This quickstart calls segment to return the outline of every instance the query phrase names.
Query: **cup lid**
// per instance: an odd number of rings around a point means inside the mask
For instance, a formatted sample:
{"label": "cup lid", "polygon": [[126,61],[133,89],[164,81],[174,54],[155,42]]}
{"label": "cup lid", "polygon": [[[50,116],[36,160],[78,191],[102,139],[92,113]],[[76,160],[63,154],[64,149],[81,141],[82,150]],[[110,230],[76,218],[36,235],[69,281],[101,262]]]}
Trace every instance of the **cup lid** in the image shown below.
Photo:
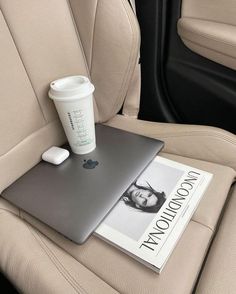
{"label": "cup lid", "polygon": [[89,95],[93,93],[95,89],[93,85],[87,77],[78,75],[79,76],[70,76],[59,79],[54,81],[50,83],[49,97],[54,100],[62,101],[66,101],[79,99]]}

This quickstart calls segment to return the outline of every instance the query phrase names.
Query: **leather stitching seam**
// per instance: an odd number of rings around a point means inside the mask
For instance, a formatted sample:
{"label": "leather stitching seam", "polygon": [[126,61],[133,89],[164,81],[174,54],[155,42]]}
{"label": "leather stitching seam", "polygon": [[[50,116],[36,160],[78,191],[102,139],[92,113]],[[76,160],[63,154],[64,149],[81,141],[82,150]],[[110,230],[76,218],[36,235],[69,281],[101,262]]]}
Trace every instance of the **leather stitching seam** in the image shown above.
{"label": "leather stitching seam", "polygon": [[[90,71],[89,70],[88,63],[85,53],[84,49],[79,33],[78,28],[76,24],[75,18],[72,7],[70,1],[71,0],[67,0],[67,4],[69,9],[72,20],[76,35],[77,35],[78,42],[84,59],[86,68],[87,70],[87,74],[90,80],[92,80],[91,77]],[[98,109],[96,100],[95,98],[94,100],[94,101],[96,105],[96,106]],[[98,113],[98,121],[99,119],[99,111]],[[95,97],[95,95],[94,94],[94,99]]]}
{"label": "leather stitching seam", "polygon": [[94,19],[93,32],[92,42],[92,46],[91,50],[92,50],[91,54],[90,67],[90,71],[92,75],[92,68],[94,56],[94,47],[95,31],[97,18],[98,6],[98,1],[100,0],[97,0],[96,4],[95,15]]}
{"label": "leather stitching seam", "polygon": [[0,213],[2,213],[6,212],[16,216],[19,216],[20,214],[18,209],[18,214],[15,213],[15,212],[8,209],[4,208],[1,207],[0,209]]}
{"label": "leather stitching seam", "polygon": [[71,6],[70,0],[67,0],[67,3],[71,17],[75,32],[78,40],[79,46],[81,50],[85,63],[85,64],[87,71],[88,77],[91,79],[86,57],[84,51],[84,50],[80,36],[78,30],[75,20],[74,14]]}
{"label": "leather stitching seam", "polygon": [[[232,140],[230,138],[222,137],[224,136],[215,135],[205,134],[201,133],[203,134],[198,134],[199,136],[204,137],[208,137],[218,139],[224,141],[233,145],[236,146],[236,143]],[[176,137],[193,137],[197,135],[195,134],[181,134],[175,135],[177,134],[161,135],[160,133],[160,136],[164,138],[173,137],[173,138]]]}
{"label": "leather stitching seam", "polygon": [[[135,38],[134,28],[133,25],[129,12],[124,3],[124,0],[121,0],[122,5],[126,14],[127,18],[129,22],[130,27],[132,31],[132,44],[129,56],[129,58],[125,72],[123,76],[123,80],[121,84],[121,86],[118,92],[118,94],[113,105],[112,109],[109,113],[112,115],[116,114],[116,110],[120,103],[122,103],[124,99],[122,100],[123,93],[125,89],[125,87],[130,81],[132,76],[130,73],[130,77],[128,74],[131,72],[132,68],[132,62],[133,64],[133,73],[135,69],[135,63],[137,59],[138,61],[138,56],[139,50],[136,50],[135,58],[132,58],[133,53],[135,52],[135,48],[138,47],[138,38]],[[132,10],[130,6],[128,8]],[[92,65],[91,63],[91,67],[92,69]],[[92,75],[92,71],[91,69],[91,73]],[[128,5],[128,3],[125,4]],[[127,88],[126,91],[128,90]]]}
{"label": "leather stitching seam", "polygon": [[53,121],[48,123],[35,131],[26,136],[25,138],[13,146],[11,146],[11,148],[4,153],[0,154],[0,159],[5,156],[10,152],[12,152],[12,150],[25,141],[32,136],[33,136],[45,128],[51,125],[58,123],[60,123],[60,121],[61,120],[57,119]]}
{"label": "leather stitching seam", "polygon": [[[111,113],[114,113],[117,107],[121,101],[122,96],[125,86],[128,85],[132,77],[131,70],[132,70],[132,64],[133,66],[133,70],[132,72],[134,72],[135,68],[135,64],[138,58],[139,51],[137,48],[136,52],[137,51],[134,58],[132,58],[132,54],[135,52],[135,48],[138,47],[137,41],[138,42],[137,38],[135,38],[134,28],[134,24],[132,23],[132,19],[130,16],[129,11],[131,11],[127,9],[133,9],[129,6],[128,8],[125,6],[124,0],[121,0],[121,2],[125,11],[126,15],[130,25],[130,27],[132,31],[132,46],[130,52],[129,59],[126,70],[124,76],[122,84],[115,102],[112,110]],[[127,5],[128,5],[127,1],[126,4]],[[128,89],[129,88],[125,89],[128,90]],[[130,72],[130,77],[129,75]]]}
{"label": "leather stitching seam", "polygon": [[[61,247],[56,243],[54,243],[58,246],[74,259],[80,264],[83,266],[89,271],[97,277],[103,282],[109,286],[115,291],[118,291],[109,283],[110,282],[103,279],[103,278],[99,276],[96,272],[91,269],[85,264],[81,261],[76,259],[69,251],[67,251],[62,247]],[[20,213],[22,220],[28,224],[29,224],[30,227],[36,231],[40,231],[39,232],[41,231],[36,228],[35,230],[32,226],[34,226],[28,222],[29,221],[25,218],[24,213],[24,211],[20,210]],[[55,242],[46,235],[45,235],[51,242]],[[43,232],[42,233],[43,235]]]}
{"label": "leather stitching seam", "polygon": [[[83,293],[88,294],[88,293],[74,278],[63,265],[59,260],[55,254],[54,254],[42,239],[36,230],[35,230],[31,227],[25,222],[29,230],[34,237],[35,239],[42,249],[46,254],[57,269],[60,273],[66,280],[76,291],[78,293]],[[80,290],[81,292],[78,291]],[[36,236],[37,234],[37,238]]]}
{"label": "leather stitching seam", "polygon": [[210,227],[207,225],[206,225],[203,223],[199,221],[192,219],[191,220],[191,221],[200,225],[208,229],[213,233],[216,231]]}
{"label": "leather stitching seam", "polygon": [[32,81],[25,65],[23,61],[23,59],[19,49],[17,46],[16,42],[13,36],[12,32],[5,16],[1,8],[0,9],[2,14],[9,32],[11,36],[11,38],[14,44],[16,50],[18,54],[20,60],[25,71],[25,72],[30,84],[33,91],[38,104],[39,108],[44,120],[44,124],[45,126],[48,121],[46,118],[45,113],[44,115],[43,109],[40,103],[38,96],[34,87]]}
{"label": "leather stitching seam", "polygon": [[222,134],[219,134],[215,132],[211,134],[209,132],[199,131],[192,131],[192,133],[185,132],[181,132],[177,134],[175,133],[166,133],[168,134],[162,133],[145,133],[146,136],[155,137],[153,136],[158,136],[163,138],[176,137],[188,137],[201,136],[214,138],[219,139],[226,142],[236,146],[236,140],[234,140]]}

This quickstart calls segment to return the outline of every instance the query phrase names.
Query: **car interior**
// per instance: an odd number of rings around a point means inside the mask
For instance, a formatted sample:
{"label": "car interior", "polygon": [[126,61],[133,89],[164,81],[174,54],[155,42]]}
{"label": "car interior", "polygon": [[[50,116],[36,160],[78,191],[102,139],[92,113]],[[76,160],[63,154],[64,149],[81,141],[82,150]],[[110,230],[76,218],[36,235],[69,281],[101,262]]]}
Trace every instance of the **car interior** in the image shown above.
{"label": "car interior", "polygon": [[164,141],[165,145],[160,156],[201,169],[213,174],[212,180],[193,216],[176,246],[161,274],[157,274],[119,250],[93,235],[82,246],[74,243],[23,210],[0,197],[0,284],[2,293],[100,293],[171,294],[200,293],[236,293],[236,189],[235,185],[236,169],[236,49],[236,0],[151,0],[147,1],[135,0],[0,0],[0,133],[1,137],[0,152],[0,193],[41,161],[42,153],[52,146],[62,146],[67,140],[52,100],[48,98],[49,85],[51,81],[70,75],[83,75],[88,77],[95,86],[94,99],[94,113],[96,122],[118,129]]}

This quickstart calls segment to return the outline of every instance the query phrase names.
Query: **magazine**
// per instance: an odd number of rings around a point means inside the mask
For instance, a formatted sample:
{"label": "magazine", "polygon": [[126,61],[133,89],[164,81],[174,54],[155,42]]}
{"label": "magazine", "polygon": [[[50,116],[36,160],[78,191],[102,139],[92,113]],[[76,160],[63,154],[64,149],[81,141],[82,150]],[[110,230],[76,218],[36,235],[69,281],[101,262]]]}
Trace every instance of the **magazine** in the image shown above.
{"label": "magazine", "polygon": [[189,222],[212,178],[212,174],[204,171],[157,156],[136,181],[134,181],[122,196],[120,200],[96,230],[95,234],[104,240],[115,246],[141,262],[158,273],[160,273],[168,259],[182,233]]}

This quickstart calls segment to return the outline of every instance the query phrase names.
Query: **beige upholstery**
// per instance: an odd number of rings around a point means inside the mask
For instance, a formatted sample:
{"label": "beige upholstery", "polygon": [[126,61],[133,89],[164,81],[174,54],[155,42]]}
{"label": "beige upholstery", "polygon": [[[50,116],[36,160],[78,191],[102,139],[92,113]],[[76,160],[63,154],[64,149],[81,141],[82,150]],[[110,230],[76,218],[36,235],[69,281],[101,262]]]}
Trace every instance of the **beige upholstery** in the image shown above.
{"label": "beige upholstery", "polygon": [[[47,123],[57,118],[53,104],[48,98],[47,94],[49,82],[59,77],[76,74],[90,75],[93,82],[96,86],[95,96],[99,111],[98,120],[104,121],[116,114],[120,109],[123,103],[138,60],[140,39],[137,21],[129,4],[126,0],[97,1],[89,0],[85,1],[81,0],[50,0],[34,1],[24,0],[20,1],[14,0],[7,1],[1,0],[0,7],[5,18],[6,24],[9,28],[8,35],[13,37],[21,59],[29,76]],[[84,59],[84,49],[86,54]]]}
{"label": "beige upholstery", "polygon": [[[1,44],[0,59],[1,63],[0,84],[0,93],[1,97],[0,106],[0,135],[1,139],[0,154],[0,192],[38,162],[42,153],[53,145],[60,145],[65,142],[65,137],[60,125],[53,103],[48,98],[47,93],[50,81],[66,75],[82,74],[90,76],[96,87],[95,94],[95,112],[96,120],[103,121],[109,119],[118,112],[131,91],[129,82],[134,78],[138,60],[140,38],[139,29],[136,18],[132,9],[126,0],[113,0],[109,1],[99,0],[96,6],[94,0],[74,0],[70,2],[65,0],[35,1],[0,0],[0,16]],[[92,20],[86,25],[81,25],[85,20],[82,15]],[[73,15],[70,9],[73,8]]]}
{"label": "beige upholstery", "polygon": [[236,236],[235,232],[236,222],[236,192],[235,187],[232,190],[232,194],[226,208],[223,219],[216,237],[214,241],[206,263],[197,289],[197,293],[213,294],[217,294],[226,293],[231,294],[235,293],[236,289]]}
{"label": "beige upholstery", "polygon": [[207,58],[231,68],[236,69],[236,55],[235,51],[236,43],[236,26],[226,24],[203,20],[188,18],[181,18],[178,23],[178,32],[185,45],[191,49],[195,52]]}
{"label": "beige upholstery", "polygon": [[209,0],[184,0],[182,3],[182,13],[181,18],[178,23],[178,33],[186,46],[193,51],[209,59],[233,69],[236,69],[236,56],[235,52],[236,40],[236,20],[235,16],[236,10],[236,2],[233,0],[223,0],[225,1],[217,0],[213,1]]}
{"label": "beige upholstery", "polygon": [[0,227],[1,233],[0,252],[0,268],[14,283],[21,293],[29,293],[42,294],[55,293],[60,294],[69,293],[79,293],[83,294],[90,293],[117,293],[112,288],[90,271],[61,249],[49,242],[45,237],[22,220],[6,211],[0,211]]}
{"label": "beige upholstery", "polygon": [[[212,234],[209,229],[194,222],[190,223],[164,271],[160,276],[146,268],[126,255],[97,239],[92,237],[84,248],[80,248],[76,245],[64,240],[53,231],[48,228],[40,227],[40,229],[48,234],[50,233],[66,243],[66,247],[71,247],[76,253],[81,262],[77,262],[75,258],[65,253],[64,249],[61,249],[43,235],[38,232],[17,217],[10,215],[4,212],[0,214],[0,229],[1,233],[0,246],[1,269],[18,288],[25,293],[33,294],[52,293],[58,294],[62,293],[100,293],[112,293],[112,287],[116,287],[119,293],[147,294],[158,293],[190,293],[204,257],[206,249]],[[189,259],[188,254],[189,250],[196,257],[193,259]],[[181,264],[181,272],[179,269],[179,264]],[[186,279],[181,279],[184,274]],[[81,287],[86,290],[81,292]],[[110,281],[106,283],[101,280]],[[8,240],[5,243],[1,240]],[[98,279],[99,276],[102,280]]]}
{"label": "beige upholstery", "polygon": [[[72,1],[73,14],[81,31],[78,34],[70,14],[70,7],[66,0],[36,1],[21,0],[0,1],[2,25],[1,29],[3,33],[1,35],[4,40],[0,56],[3,66],[1,70],[1,97],[13,97],[6,101],[2,99],[0,109],[4,109],[4,113],[0,117],[1,122],[0,129],[0,136],[5,139],[1,143],[0,170],[1,179],[0,186],[0,192],[38,162],[43,151],[52,145],[61,145],[65,140],[64,134],[57,120],[57,116],[53,104],[47,96],[48,85],[51,80],[69,74],[88,74],[88,68],[92,63],[89,51],[85,36],[90,34],[94,24],[98,28],[93,40],[93,46],[102,46],[108,42],[104,39],[100,40],[103,35],[103,31],[99,24],[99,9],[102,9],[103,1],[99,1],[96,17],[97,21],[85,26],[80,25],[79,20],[82,12],[87,16],[89,8],[93,7],[94,1]],[[118,74],[114,65],[123,63],[130,58],[134,71],[136,67],[135,62],[139,46],[139,30],[132,10],[125,0],[112,2],[107,15],[113,19],[117,19],[117,25],[121,23],[121,30],[116,30],[114,26],[106,26],[117,33],[111,35],[116,39],[111,43],[115,46],[110,48],[113,62],[107,69],[106,76],[103,70],[106,62],[99,64],[102,54],[99,49],[101,56],[94,55],[94,63],[92,71],[103,72],[104,77],[94,75],[94,82],[97,89],[95,95],[96,101],[101,108],[105,103],[108,111],[99,112],[99,119],[103,120],[117,112],[120,108],[125,98],[125,93],[117,100],[119,90],[115,76],[109,73]],[[229,148],[224,154],[220,154],[218,161],[231,166],[231,145],[234,146],[235,139],[220,132],[215,132],[214,141],[227,141]],[[182,152],[182,147],[187,146],[179,136],[176,140],[180,144],[175,144],[175,139],[172,140],[172,152],[188,156],[188,152]],[[10,101],[20,101],[19,108],[16,103],[16,110],[23,114],[20,123],[17,114],[5,111],[11,108]],[[193,132],[191,136],[204,136],[209,133],[203,127],[201,132]],[[215,154],[206,150],[204,158],[211,161]],[[13,85],[9,87],[12,82],[11,74],[13,67],[17,75]],[[181,136],[189,136],[189,130],[187,126]],[[170,125],[160,125],[164,133]],[[9,115],[12,119],[6,134]],[[119,18],[115,18],[117,10],[121,11]],[[102,90],[100,84],[97,84],[97,79],[102,79]],[[122,81],[124,72],[120,71],[119,76]],[[80,15],[77,14],[76,3],[80,9]],[[117,42],[122,43],[123,48],[117,47]],[[134,47],[133,55],[130,55],[131,46]],[[106,78],[110,79],[110,84],[105,84]],[[110,18],[100,16],[108,22]],[[88,52],[86,61],[84,52]],[[127,25],[131,30],[124,30]],[[199,158],[198,152],[192,151]],[[14,62],[14,68],[9,62]]]}
{"label": "beige upholstery", "polygon": [[59,146],[65,141],[65,136],[60,123],[58,120],[53,122],[38,130],[25,138],[10,150],[6,153],[0,156],[0,192],[21,176],[40,161],[42,153],[49,148],[54,145]]}
{"label": "beige upholstery", "polygon": [[[198,208],[161,275],[156,274],[123,253],[95,237],[91,237],[83,246],[76,245],[26,213],[16,208],[0,198],[0,268],[18,288],[22,293],[118,293],[180,293],[191,293],[197,279],[231,185],[234,181],[236,164],[235,153],[236,140],[234,135],[216,128],[153,123],[135,119],[139,106],[140,76],[138,61],[140,39],[139,29],[135,15],[127,0],[43,0],[39,1],[25,0],[0,0],[0,39],[1,43],[0,58],[1,65],[0,78],[0,192],[40,161],[41,153],[53,145],[61,145],[66,139],[53,104],[47,96],[49,82],[64,75],[84,74],[90,77],[96,88],[94,105],[96,121],[107,122],[108,125],[152,137],[165,139],[165,151],[172,154],[161,155],[214,173],[212,182]],[[116,115],[123,105],[123,116]],[[185,158],[173,154],[187,156]],[[193,158],[205,160],[199,161]]]}
{"label": "beige upholstery", "polygon": [[[1,46],[0,59],[1,68],[0,75],[0,81],[1,85],[0,90],[1,103],[0,112],[0,136],[5,140],[1,140],[0,151],[0,155],[2,155],[8,151],[11,147],[15,145],[25,137],[37,130],[45,125],[45,121],[40,107],[39,107],[37,99],[32,88],[26,72],[14,44],[2,14],[0,12],[0,42]],[[15,105],[13,111],[9,112],[8,109],[11,109],[13,104]],[[33,116],[35,120],[31,120]],[[20,112],[22,116],[19,115]]]}
{"label": "beige upholstery", "polygon": [[[134,72],[133,76],[130,82],[126,98],[123,105],[122,114],[129,117],[136,118],[138,117],[140,103],[141,85],[141,64],[137,62]],[[136,9],[135,0],[129,0],[130,4],[132,7],[134,12],[136,13]],[[140,59],[140,55],[138,58]]]}
{"label": "beige upholstery", "polygon": [[[18,248],[11,247],[10,243],[14,244],[20,238],[16,234],[10,238],[8,235],[12,231],[7,228],[4,223],[0,222],[0,235],[4,234],[4,239],[9,241],[5,244],[0,242],[1,253],[9,249],[8,258],[8,263],[14,263],[16,267],[3,267],[4,272],[6,272],[10,278],[16,276],[18,267],[28,255],[27,249],[33,238],[41,239],[44,247],[48,247],[57,260],[63,265],[65,271],[69,271],[71,276],[76,276],[75,268],[70,265],[77,260],[78,265],[81,264],[94,273],[113,288],[122,293],[183,293],[190,293],[193,287],[212,237],[215,229],[218,218],[225,201],[230,186],[236,173],[230,168],[214,164],[176,156],[168,154],[162,154],[162,156],[209,171],[214,173],[214,178],[193,218],[162,273],[158,275],[118,250],[95,237],[91,237],[83,246],[79,246],[73,243],[24,212],[20,212],[2,199],[0,202],[2,215],[6,214],[3,209],[8,210],[24,219],[35,227],[50,239],[50,241],[45,237],[32,229],[14,216],[8,215],[1,218],[5,219],[10,218],[10,223],[13,231],[16,224],[24,239],[26,251],[17,253]],[[59,255],[58,248],[56,244],[74,258],[73,261],[65,261],[67,257]],[[25,284],[24,279],[27,278],[23,275],[19,275],[19,285]],[[196,258],[187,258],[190,252]],[[35,248],[36,252],[42,251],[42,248]],[[38,253],[40,257],[35,254],[35,259],[43,257]],[[209,209],[208,204],[212,203],[213,208]],[[50,282],[44,281],[49,284],[46,286],[50,288]],[[11,250],[15,250],[15,254],[11,254]],[[29,228],[34,236],[29,234]],[[33,280],[34,274],[32,270],[31,274]],[[181,264],[181,272],[179,269],[179,264]]]}
{"label": "beige upholstery", "polygon": [[235,135],[217,128],[211,127],[191,125],[184,125],[160,123],[148,122],[149,121],[134,120],[130,118],[125,118],[121,115],[117,115],[108,122],[107,125],[144,135],[149,137],[163,139],[165,142],[164,152],[171,153],[193,158],[214,162],[231,167],[236,169],[236,139]]}
{"label": "beige upholstery", "polygon": [[215,1],[209,0],[183,0],[182,3],[182,17],[186,17],[205,20],[213,21],[227,24],[236,25],[236,20],[235,16],[236,8],[236,4],[235,0],[213,0]]}
{"label": "beige upholstery", "polygon": [[[8,1],[1,0],[0,7],[5,20],[9,38],[13,38],[16,53],[19,60],[25,68],[27,73],[33,89],[38,100],[46,122],[51,122],[57,118],[56,112],[52,102],[48,98],[48,82],[65,75],[81,73],[87,76],[88,72],[83,56],[83,52],[78,39],[73,23],[68,6],[67,1],[56,0],[48,1],[44,0],[40,1],[26,1],[28,0],[16,1],[14,0]],[[2,51],[3,56],[8,55],[10,52]],[[19,94],[13,92],[15,89],[11,88],[13,94]],[[7,82],[6,87],[9,87]],[[51,15],[53,11],[53,18]]]}
{"label": "beige upholstery", "polygon": [[[92,80],[96,86],[95,94],[99,112],[100,120],[103,121],[108,119],[115,115],[121,108],[128,91],[129,85],[134,73],[138,61],[140,40],[139,29],[136,18],[127,0],[109,0],[111,1],[103,0],[96,1],[92,0],[70,0],[71,5],[75,19],[84,49],[86,53],[86,58]],[[127,41],[123,42],[124,38]]]}
{"label": "beige upholstery", "polygon": [[127,96],[125,100],[123,105],[122,114],[127,117],[134,118],[138,118],[140,100],[141,88],[141,68],[140,64],[137,64],[134,72],[132,80],[131,79],[129,87],[128,89]]}

